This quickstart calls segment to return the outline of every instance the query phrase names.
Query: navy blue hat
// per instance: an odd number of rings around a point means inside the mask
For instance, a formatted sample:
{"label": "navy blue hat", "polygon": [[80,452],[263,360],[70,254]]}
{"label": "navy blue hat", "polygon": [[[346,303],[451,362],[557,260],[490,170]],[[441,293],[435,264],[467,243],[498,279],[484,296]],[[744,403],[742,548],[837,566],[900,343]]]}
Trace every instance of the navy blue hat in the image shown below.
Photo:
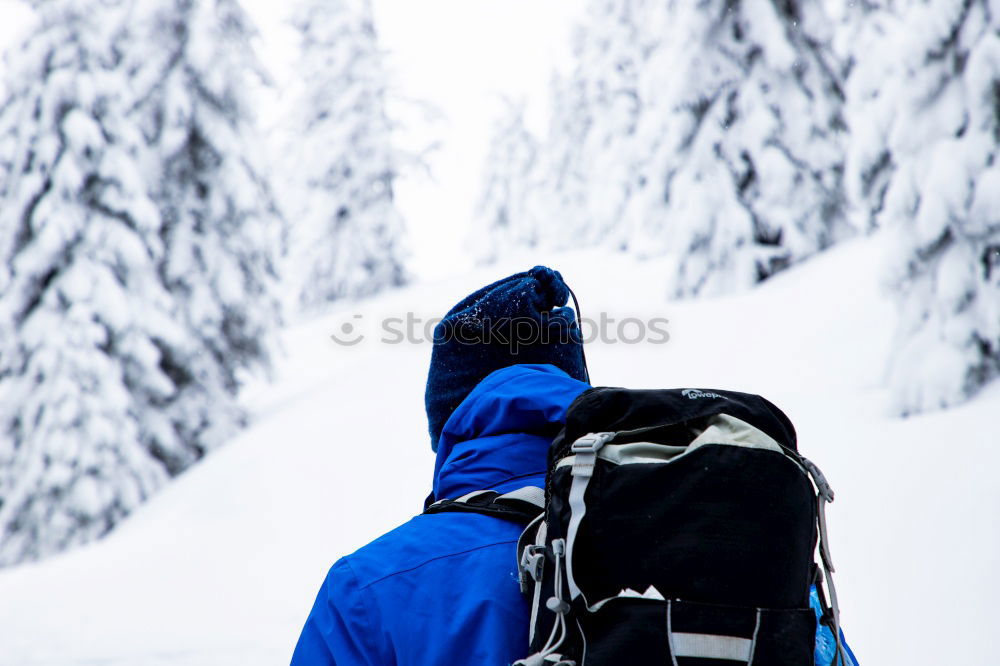
{"label": "navy blue hat", "polygon": [[469,295],[452,308],[435,328],[433,349],[425,395],[425,401],[432,447],[436,452],[439,435],[450,415],[478,383],[493,371],[515,364],[553,364],[577,380],[588,381],[580,330],[572,308],[564,307],[570,297],[570,290],[558,272],[544,266],[536,266],[528,271],[518,273],[488,285]]}

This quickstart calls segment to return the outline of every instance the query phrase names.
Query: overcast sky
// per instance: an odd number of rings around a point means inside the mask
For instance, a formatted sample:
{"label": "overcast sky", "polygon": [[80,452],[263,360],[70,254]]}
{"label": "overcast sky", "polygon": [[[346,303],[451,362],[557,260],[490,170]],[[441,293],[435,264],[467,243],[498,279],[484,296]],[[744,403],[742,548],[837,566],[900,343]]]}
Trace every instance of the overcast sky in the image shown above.
{"label": "overcast sky", "polygon": [[399,203],[413,230],[415,270],[428,276],[463,268],[461,247],[478,191],[482,165],[493,124],[503,107],[502,96],[527,98],[528,123],[543,131],[547,117],[548,85],[554,67],[567,67],[572,14],[583,0],[375,0],[376,21],[399,91],[409,97],[425,99],[438,107],[446,118],[441,126],[423,129],[414,125],[414,139],[441,131],[442,148],[431,161],[434,181],[409,176],[399,184]]}

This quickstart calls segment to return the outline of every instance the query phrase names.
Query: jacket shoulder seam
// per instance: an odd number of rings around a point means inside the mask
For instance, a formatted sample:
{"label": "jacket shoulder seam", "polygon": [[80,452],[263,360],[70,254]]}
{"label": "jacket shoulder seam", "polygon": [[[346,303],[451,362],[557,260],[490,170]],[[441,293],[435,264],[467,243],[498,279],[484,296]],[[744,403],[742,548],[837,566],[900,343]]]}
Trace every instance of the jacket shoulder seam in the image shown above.
{"label": "jacket shoulder seam", "polygon": [[[380,626],[381,622],[381,615],[373,598],[370,598],[371,591],[367,589],[368,585],[361,585],[360,580],[354,568],[346,557],[345,557],[343,562],[349,573],[356,583],[361,602],[369,619],[373,621],[369,626]],[[379,650],[374,637],[368,636],[371,643],[370,647],[374,653],[379,655],[380,661],[385,661],[385,657],[389,652],[388,646],[383,645],[383,650]]]}
{"label": "jacket shoulder seam", "polygon": [[376,584],[398,575],[411,572],[421,568],[433,562],[458,556],[485,549],[503,545],[516,545],[517,540],[505,540],[503,541],[485,544],[464,550],[446,554],[430,558],[416,565],[387,574],[367,583],[360,585],[360,589],[366,589]]}

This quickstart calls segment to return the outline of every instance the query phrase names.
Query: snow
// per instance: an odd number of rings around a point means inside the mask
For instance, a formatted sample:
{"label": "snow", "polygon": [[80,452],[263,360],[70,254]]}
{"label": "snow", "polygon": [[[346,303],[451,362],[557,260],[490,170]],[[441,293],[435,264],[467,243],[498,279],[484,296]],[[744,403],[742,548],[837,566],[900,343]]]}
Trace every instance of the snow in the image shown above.
{"label": "snow", "polygon": [[[0,664],[14,666],[184,666],[286,663],[318,586],[331,562],[417,512],[430,485],[433,460],[426,434],[422,398],[430,345],[378,343],[383,317],[440,314],[476,286],[539,261],[558,267],[577,293],[584,318],[666,317],[670,340],[665,344],[590,344],[586,351],[595,383],[641,387],[720,387],[763,393],[783,408],[797,425],[801,450],[822,467],[838,494],[828,514],[846,634],[863,664],[912,665],[949,663],[976,666],[996,663],[991,629],[999,618],[994,599],[1000,576],[1000,490],[992,471],[1000,460],[993,426],[1000,402],[1000,386],[994,385],[963,406],[903,420],[889,415],[889,394],[882,386],[886,347],[891,343],[895,312],[876,286],[886,235],[846,242],[746,293],[702,301],[667,302],[658,286],[671,268],[661,260],[643,262],[594,250],[558,255],[531,255],[484,270],[418,284],[336,310],[286,330],[273,384],[253,384],[246,397],[252,426],[167,487],[102,541],[38,563],[0,571]],[[339,346],[328,337],[348,322],[366,337],[356,346]]]}

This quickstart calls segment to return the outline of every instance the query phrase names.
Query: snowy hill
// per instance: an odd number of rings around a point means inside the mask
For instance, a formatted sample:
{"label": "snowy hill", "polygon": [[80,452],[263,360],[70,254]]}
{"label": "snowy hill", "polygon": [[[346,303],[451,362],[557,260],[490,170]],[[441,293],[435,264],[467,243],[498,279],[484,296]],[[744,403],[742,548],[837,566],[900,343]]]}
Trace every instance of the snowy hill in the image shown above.
{"label": "snowy hill", "polygon": [[[284,334],[285,355],[273,384],[254,385],[248,394],[254,425],[172,484],[102,541],[43,562],[0,571],[0,663],[4,666],[189,666],[266,665],[286,663],[317,588],[332,561],[419,511],[429,487],[433,461],[425,431],[422,397],[430,345],[377,343],[380,318],[439,315],[473,288],[542,260],[526,256],[524,261],[400,290],[295,326]],[[667,303],[660,288],[671,268],[662,260],[640,264],[625,256],[587,252],[543,258],[561,271],[579,296],[584,318],[667,317],[667,344],[591,343],[586,350],[595,384],[722,387],[763,393],[784,409],[798,426],[801,450],[823,468],[839,495],[828,516],[846,632],[863,665],[996,664],[991,628],[1000,617],[993,598],[1000,587],[1000,489],[992,469],[1000,459],[994,422],[1000,410],[1000,386],[994,385],[964,407],[903,420],[886,417],[888,396],[880,384],[895,314],[874,283],[882,256],[879,238],[847,243],[740,295],[696,302]],[[346,322],[368,337],[354,347],[334,344],[329,334],[343,335]]]}

